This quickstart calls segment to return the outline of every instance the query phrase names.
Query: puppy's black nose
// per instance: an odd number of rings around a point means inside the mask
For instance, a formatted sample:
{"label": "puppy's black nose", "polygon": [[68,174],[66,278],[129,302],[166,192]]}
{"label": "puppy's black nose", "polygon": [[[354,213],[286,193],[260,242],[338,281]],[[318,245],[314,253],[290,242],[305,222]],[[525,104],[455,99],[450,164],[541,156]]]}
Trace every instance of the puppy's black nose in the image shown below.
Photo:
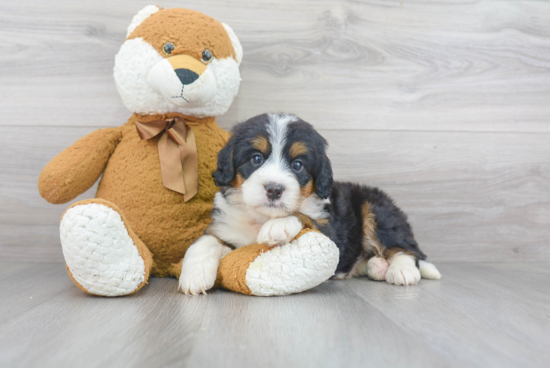
{"label": "puppy's black nose", "polygon": [[187,85],[192,83],[198,79],[199,75],[196,73],[188,69],[181,68],[179,69],[175,69],[175,72],[178,77],[183,85]]}
{"label": "puppy's black nose", "polygon": [[273,201],[281,198],[282,195],[285,189],[283,185],[275,183],[269,183],[265,185],[266,193],[267,197],[271,200]]}

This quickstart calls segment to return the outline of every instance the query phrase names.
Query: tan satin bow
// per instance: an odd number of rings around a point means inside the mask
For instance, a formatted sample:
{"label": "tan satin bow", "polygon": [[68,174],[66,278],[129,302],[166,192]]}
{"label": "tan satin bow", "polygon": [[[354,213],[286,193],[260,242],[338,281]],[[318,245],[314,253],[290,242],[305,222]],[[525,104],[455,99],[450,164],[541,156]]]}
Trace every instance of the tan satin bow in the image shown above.
{"label": "tan satin bow", "polygon": [[162,119],[149,122],[137,121],[135,123],[138,134],[142,140],[147,140],[161,134],[158,145],[163,184],[167,188],[183,194],[185,203],[198,193],[199,186],[198,163],[197,150],[195,138],[193,131],[182,118],[176,117],[174,118]]}

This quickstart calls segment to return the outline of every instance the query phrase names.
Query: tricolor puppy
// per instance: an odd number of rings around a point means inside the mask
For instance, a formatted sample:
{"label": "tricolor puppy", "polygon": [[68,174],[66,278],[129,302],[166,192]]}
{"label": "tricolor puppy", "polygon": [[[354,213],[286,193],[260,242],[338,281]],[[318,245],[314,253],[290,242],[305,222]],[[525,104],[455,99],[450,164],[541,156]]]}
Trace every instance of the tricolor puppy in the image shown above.
{"label": "tricolor puppy", "polygon": [[255,243],[277,245],[289,243],[304,226],[315,227],[335,242],[340,251],[340,259],[334,278],[339,279],[365,275],[374,280],[383,280],[396,285],[415,285],[421,278],[438,279],[442,276],[434,265],[425,261],[426,257],[415,240],[406,216],[385,193],[376,188],[356,184],[333,182],[331,165],[326,153],[327,142],[312,126],[295,116],[286,114],[263,114],[235,126],[232,137],[218,155],[218,170],[213,174],[216,184],[222,188],[215,197],[211,223],[203,236],[190,246],[183,261],[180,287],[184,293],[197,294],[211,288],[215,282],[219,259],[233,249]]}

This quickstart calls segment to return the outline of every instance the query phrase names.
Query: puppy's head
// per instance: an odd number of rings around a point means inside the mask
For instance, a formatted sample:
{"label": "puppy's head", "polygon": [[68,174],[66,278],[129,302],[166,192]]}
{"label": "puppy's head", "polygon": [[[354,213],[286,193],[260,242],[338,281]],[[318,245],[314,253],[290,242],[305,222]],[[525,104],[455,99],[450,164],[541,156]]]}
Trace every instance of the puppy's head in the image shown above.
{"label": "puppy's head", "polygon": [[333,180],[330,161],[326,155],[327,142],[311,125],[291,114],[263,114],[235,126],[232,137],[218,155],[218,167],[213,176],[217,185],[236,188],[241,193],[244,204],[261,214],[271,217],[284,217],[299,210],[304,200],[312,196],[323,199],[327,198],[331,192]]}

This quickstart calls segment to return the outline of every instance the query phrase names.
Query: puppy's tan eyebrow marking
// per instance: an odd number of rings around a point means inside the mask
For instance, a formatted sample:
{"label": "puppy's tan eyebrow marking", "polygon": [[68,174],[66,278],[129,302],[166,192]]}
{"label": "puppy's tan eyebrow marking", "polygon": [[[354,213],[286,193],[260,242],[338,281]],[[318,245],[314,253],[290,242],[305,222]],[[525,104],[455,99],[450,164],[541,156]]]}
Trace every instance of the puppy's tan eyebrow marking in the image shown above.
{"label": "puppy's tan eyebrow marking", "polygon": [[308,151],[308,149],[305,143],[301,142],[294,142],[290,148],[289,153],[292,158],[294,158],[300,155],[306,154]]}
{"label": "puppy's tan eyebrow marking", "polygon": [[313,191],[313,181],[311,180],[303,187],[302,187],[300,191],[302,196],[305,198],[309,197]]}
{"label": "puppy's tan eyebrow marking", "polygon": [[268,139],[264,136],[256,136],[252,141],[252,147],[260,151],[265,154],[268,152],[269,148],[269,144]]}

